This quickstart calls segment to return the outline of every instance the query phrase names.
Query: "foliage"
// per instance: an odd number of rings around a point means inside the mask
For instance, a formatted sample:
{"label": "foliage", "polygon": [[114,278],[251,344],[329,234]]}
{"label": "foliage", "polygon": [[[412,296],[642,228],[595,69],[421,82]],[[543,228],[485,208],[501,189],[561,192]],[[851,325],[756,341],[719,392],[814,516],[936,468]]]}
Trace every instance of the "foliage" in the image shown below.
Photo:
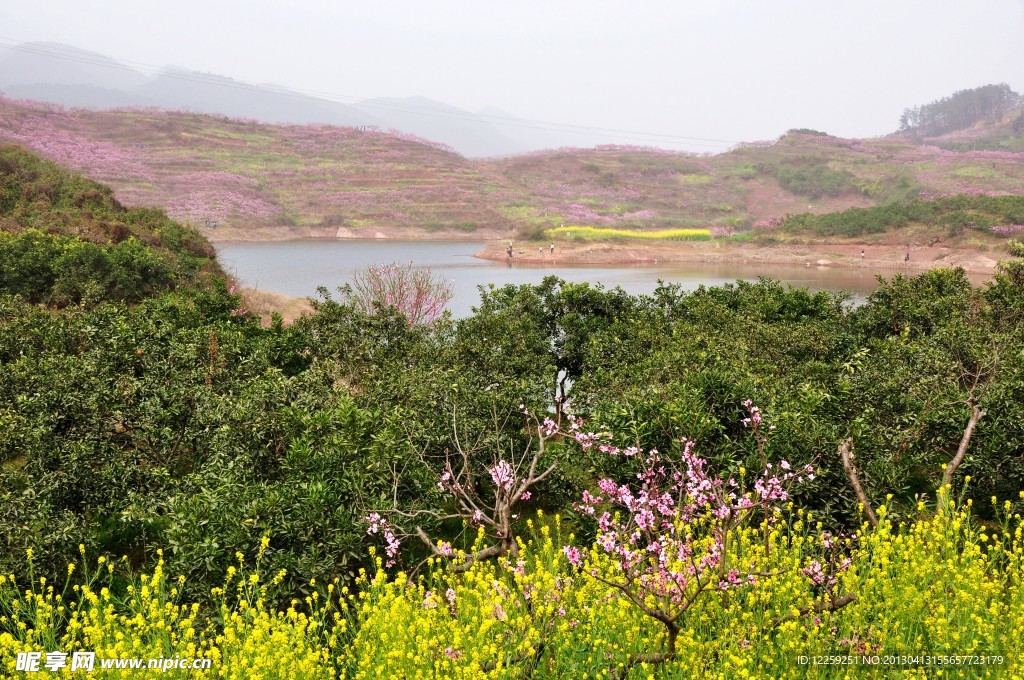
{"label": "foliage", "polygon": [[789,192],[814,199],[818,199],[827,196],[834,197],[853,190],[853,177],[848,171],[831,169],[826,161],[815,158],[796,158],[781,160],[773,170],[773,174],[782,188]]}
{"label": "foliage", "polygon": [[808,128],[794,128],[787,130],[787,134],[801,134],[814,136],[827,137],[832,136],[827,133],[822,131],[817,130]]}
{"label": "foliage", "polygon": [[952,131],[965,129],[980,121],[991,118],[998,118],[1020,101],[1020,95],[1012,90],[1006,83],[986,85],[971,89],[959,90],[951,95],[921,106],[905,109],[900,119],[899,128],[900,132],[928,135],[938,135]]}
{"label": "foliage", "polygon": [[[474,315],[419,328],[391,310],[367,316],[348,299],[317,301],[315,314],[288,328],[261,328],[237,310],[239,301],[225,288],[176,292],[130,305],[106,303],[54,312],[0,296],[0,419],[6,435],[0,445],[0,557],[4,571],[18,567],[25,548],[34,548],[40,571],[55,574],[79,541],[96,551],[131,555],[134,565],[152,564],[154,545],[166,548],[168,561],[197,588],[210,588],[237,550],[250,551],[267,530],[281,537],[265,558],[273,567],[290,569],[286,587],[300,589],[305,580],[357,573],[369,542],[360,519],[371,508],[445,512],[447,499],[436,487],[446,453],[468,447],[476,463],[490,464],[529,447],[521,405],[541,415],[567,402],[580,414],[612,428],[619,448],[641,445],[666,451],[683,436],[695,440],[716,467],[757,469],[758,457],[738,425],[744,400],[754,396],[780,430],[771,443],[778,455],[797,465],[815,464],[819,477],[793,494],[836,528],[852,523],[858,506],[834,452],[837,442],[853,435],[868,496],[874,505],[891,492],[890,512],[899,518],[912,513],[915,495],[932,491],[963,433],[972,393],[985,411],[957,477],[972,475],[971,498],[1009,495],[1024,485],[1024,430],[1016,411],[1024,379],[1021,361],[1019,276],[1011,266],[986,289],[975,288],[957,271],[889,281],[853,311],[844,298],[761,282],[687,292],[665,285],[649,297],[548,279],[539,285],[486,289]],[[525,508],[564,509],[598,478],[624,479],[637,471],[621,460],[555,446],[547,453],[561,465],[538,485]],[[431,535],[465,548],[460,528],[434,520],[423,525]]]}
{"label": "foliage", "polygon": [[551,238],[565,237],[570,238],[599,240],[604,239],[674,240],[708,240],[710,236],[710,229],[678,229],[646,231],[624,229],[602,228],[587,226],[565,226],[551,229],[544,232]]}
{"label": "foliage", "polygon": [[[28,549],[36,575],[54,581],[82,543],[91,554],[127,555],[126,570],[154,570],[159,563],[186,577],[177,594],[209,610],[221,606],[210,593],[236,561],[235,552],[257,553],[267,533],[275,539],[261,554],[262,567],[280,578],[266,597],[267,612],[315,592],[309,581],[352,584],[371,560],[364,516],[387,509],[392,527],[421,528],[432,541],[387,556],[405,568],[442,553],[503,546],[499,552],[534,563],[521,544],[524,514],[535,509],[566,513],[581,560],[592,559],[607,582],[620,584],[609,555],[583,549],[607,534],[576,502],[600,481],[628,488],[644,470],[641,457],[600,453],[601,448],[678,454],[682,437],[694,442],[712,468],[743,482],[742,470],[765,470],[766,456],[816,473],[786,493],[834,533],[857,531],[858,502],[835,452],[838,443],[852,437],[867,501],[897,523],[919,517],[918,498],[933,492],[959,446],[967,453],[950,474],[985,520],[996,520],[989,496],[1012,497],[1024,486],[1024,427],[1018,414],[1024,391],[1022,272],[1019,261],[1005,262],[992,283],[977,289],[958,270],[892,278],[855,308],[844,295],[798,291],[767,280],[691,291],[665,284],[646,297],[548,277],[538,285],[487,287],[471,316],[415,323],[392,305],[363,308],[350,292],[314,302],[315,313],[291,326],[260,327],[202,254],[194,233],[153,212],[127,213],[102,192],[86,201],[91,184],[14,150],[7,153],[17,179],[8,181],[0,246],[0,533],[0,574],[23,570]],[[959,196],[890,207],[878,214],[935,221],[971,219],[994,226],[1021,223],[1020,198]],[[646,615],[616,610],[615,625],[646,631],[617,659],[665,653],[663,633]],[[767,450],[741,425],[751,398],[778,427]],[[615,434],[584,450],[569,428],[569,412]],[[488,505],[489,531],[480,536],[453,506],[457,498]],[[576,582],[586,596],[607,597],[611,586]],[[498,574],[493,561],[478,559],[465,574]],[[637,523],[619,494],[620,520],[623,531]],[[716,546],[710,518],[692,535]],[[691,606],[711,613],[720,595],[707,595]],[[752,544],[756,537],[738,524],[726,532]],[[579,577],[560,561],[553,578]],[[472,653],[488,664],[496,653],[480,649]],[[969,421],[977,425],[965,447],[962,440]],[[363,618],[368,634],[381,622]],[[587,657],[586,669],[608,661]]]}
{"label": "foliage", "polygon": [[[81,546],[81,561],[69,563],[62,591],[44,578],[34,579],[31,552],[24,583],[0,575],[0,666],[14,675],[16,652],[39,650],[45,663],[47,652],[64,650],[67,654],[65,673],[69,671],[72,651],[94,651],[97,660],[90,675],[98,678],[124,677],[125,670],[103,670],[101,659],[128,659],[209,660],[209,671],[175,668],[161,668],[165,677],[270,678],[312,678],[333,677],[331,658],[345,634],[345,620],[340,618],[352,601],[352,595],[329,584],[322,600],[319,591],[302,601],[294,600],[287,608],[275,609],[269,602],[284,575],[281,571],[267,579],[268,570],[262,560],[269,540],[263,539],[254,567],[246,566],[241,552],[211,596],[218,602],[212,612],[183,597],[184,576],[172,581],[166,574],[163,558],[157,561],[151,573],[132,574],[123,563],[108,563],[102,556],[92,568],[85,559],[85,547]],[[80,564],[82,578],[75,572]]]}
{"label": "foliage", "polygon": [[[291,326],[259,326],[206,252],[206,240],[157,211],[127,211],[103,188],[12,148],[0,152],[0,580],[0,665],[17,650],[82,647],[135,656],[211,655],[217,676],[281,677],[285,661],[296,676],[434,673],[467,677],[625,675],[709,673],[724,677],[822,674],[792,662],[797,653],[912,652],[1003,654],[1013,664],[1011,642],[1023,636],[1019,510],[990,504],[989,497],[1015,498],[1024,485],[1024,335],[1024,263],[1005,261],[991,283],[975,288],[960,270],[893,277],[857,306],[844,294],[812,293],[767,280],[689,291],[668,283],[643,296],[546,277],[540,284],[483,288],[479,306],[465,319],[439,314],[446,288],[428,278],[413,296],[415,273],[314,301],[314,313]],[[954,196],[827,216],[797,216],[767,227],[822,233],[919,222],[992,233],[1024,222],[1020,197]],[[836,446],[852,439],[864,503],[882,519],[869,529]],[[974,512],[921,502],[948,480]],[[650,172],[691,178],[701,171],[696,160],[668,156]],[[105,561],[126,556],[114,572],[79,563],[83,551]],[[241,577],[238,553],[259,555],[259,574]],[[372,578],[373,545],[382,534],[387,555]],[[534,509],[546,512],[532,526],[522,518]],[[428,539],[397,547],[406,534]]]}
{"label": "foliage", "polygon": [[895,202],[871,208],[853,208],[839,212],[816,214],[808,213],[786,216],[780,228],[791,233],[808,233],[821,236],[843,236],[852,237],[886,232],[915,223],[946,227],[953,235],[969,229],[999,233],[994,225],[1010,225],[1019,223],[1024,215],[1024,196],[955,195],[928,200],[914,200],[906,202]]}
{"label": "foliage", "polygon": [[216,274],[223,274],[214,261],[215,253],[209,242],[200,234],[169,219],[163,211],[144,208],[126,209],[114,197],[110,188],[71,172],[15,146],[0,144],[0,224],[8,233],[35,230],[48,234],[79,238],[103,246],[117,244],[132,237],[169,258],[199,258],[207,270]]}
{"label": "foliage", "polygon": [[33,303],[42,303],[57,307],[106,300],[136,303],[147,297],[170,290],[191,279],[198,270],[198,259],[187,256],[172,258],[144,245],[133,237],[117,243],[101,246],[80,239],[48,235],[33,229],[14,235],[0,233],[0,292],[16,294]]}
{"label": "foliage", "polygon": [[[580,553],[577,568],[562,548],[573,539],[559,519],[540,515],[529,524],[517,560],[479,562],[462,575],[432,567],[418,576],[379,570],[360,576],[357,595],[336,582],[313,584],[311,594],[277,610],[270,602],[281,578],[260,561],[248,568],[240,555],[212,594],[212,612],[185,598],[160,561],[150,574],[128,575],[128,581],[111,582],[106,565],[72,564],[59,581],[43,581],[33,575],[31,558],[26,572],[0,577],[0,666],[13,670],[17,651],[96,650],[98,656],[211,658],[210,678],[424,677],[511,678],[530,670],[535,677],[627,675],[646,678],[654,669],[649,662],[629,668],[630,658],[663,646],[666,633],[621,593],[600,580],[618,578],[620,568],[596,545]],[[1022,677],[1018,641],[1024,637],[1024,546],[1019,513],[988,529],[973,521],[966,506],[930,511],[922,502],[919,519],[895,525],[880,506],[881,523],[876,530],[864,525],[844,538],[831,535],[809,513],[793,509],[765,538],[759,527],[738,533],[722,555],[723,562],[750,565],[765,574],[743,588],[710,589],[688,612],[679,635],[676,656],[657,669],[661,677],[830,677],[831,670],[797,660],[801,656],[978,656],[986,662],[957,666],[957,673],[971,677]],[[858,596],[840,609],[815,608],[830,587]],[[923,659],[909,666],[875,668],[885,677],[925,671]],[[830,573],[819,568],[835,558],[847,562],[844,571]],[[166,677],[196,677],[174,669]]]}

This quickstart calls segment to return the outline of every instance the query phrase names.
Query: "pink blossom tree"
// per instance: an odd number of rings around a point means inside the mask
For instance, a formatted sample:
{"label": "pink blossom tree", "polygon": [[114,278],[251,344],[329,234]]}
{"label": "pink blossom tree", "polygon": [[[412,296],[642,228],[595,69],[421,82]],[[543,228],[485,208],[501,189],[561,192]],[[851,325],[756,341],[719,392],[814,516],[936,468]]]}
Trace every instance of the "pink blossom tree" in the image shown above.
{"label": "pink blossom tree", "polygon": [[412,263],[406,264],[391,263],[371,266],[355,274],[352,286],[354,300],[364,313],[373,314],[390,307],[402,313],[410,326],[431,325],[441,317],[452,294],[450,282],[435,277],[429,269],[414,268]]}
{"label": "pink blossom tree", "polygon": [[[754,585],[761,578],[778,573],[759,571],[755,564],[729,563],[727,547],[735,531],[758,520],[764,522],[766,559],[770,526],[776,522],[789,498],[792,485],[815,479],[813,466],[793,467],[788,461],[768,462],[766,452],[767,436],[760,411],[749,399],[743,403],[749,413],[742,423],[751,429],[763,466],[749,490],[733,478],[723,479],[711,474],[704,459],[695,454],[693,441],[684,441],[678,457],[632,447],[623,449],[613,445],[608,434],[582,432],[578,419],[569,425],[575,440],[585,449],[597,447],[608,455],[634,457],[641,461],[635,488],[606,478],[599,481],[596,493],[585,492],[576,509],[598,521],[597,549],[612,557],[615,568],[611,575],[586,566],[583,552],[571,545],[563,549],[570,563],[622,594],[631,604],[666,628],[664,651],[634,655],[611,675],[622,678],[632,666],[642,663],[657,664],[671,660],[676,654],[676,642],[688,612],[701,597],[714,590],[724,591]],[[836,586],[834,566],[816,561],[801,570],[814,586]],[[800,613],[838,609],[855,600],[852,594],[841,595],[828,591],[823,599]]]}
{"label": "pink blossom tree", "polygon": [[[743,424],[752,431],[762,466],[750,485],[742,474],[740,480],[712,475],[706,460],[696,454],[693,441],[684,441],[677,455],[614,445],[611,433],[585,431],[582,419],[566,413],[563,426],[548,418],[541,420],[524,409],[532,435],[529,446],[519,456],[495,456],[485,465],[474,452],[460,447],[457,455],[446,457],[436,485],[451,498],[451,510],[444,513],[426,510],[413,513],[388,510],[390,521],[377,512],[367,514],[368,534],[381,533],[387,543],[388,566],[395,564],[402,536],[417,536],[435,557],[451,559],[452,571],[465,571],[476,561],[507,556],[518,558],[517,544],[512,532],[518,504],[531,499],[532,489],[557,469],[557,463],[545,460],[546,445],[554,438],[577,444],[584,451],[634,459],[640,462],[635,484],[622,484],[610,478],[600,479],[594,491],[585,491],[575,509],[597,521],[598,533],[594,550],[612,558],[612,570],[599,568],[590,553],[570,544],[562,549],[570,565],[608,586],[665,629],[665,646],[661,651],[631,655],[624,664],[611,671],[612,677],[624,677],[635,664],[660,664],[675,658],[677,639],[694,604],[709,593],[751,587],[761,579],[780,575],[784,570],[767,571],[770,529],[779,521],[794,485],[816,478],[812,465],[794,466],[787,461],[769,462],[766,449],[771,428],[764,425],[761,411],[748,399]],[[849,565],[835,554],[808,562],[799,572],[819,594],[814,602],[773,622],[774,627],[789,619],[839,609],[855,600],[854,594],[839,594],[837,574]],[[448,542],[434,540],[419,526],[401,531],[396,524],[415,521],[424,515],[439,520],[462,519],[467,525],[483,528],[487,544],[470,554],[458,554]],[[763,558],[743,563],[727,548],[737,540],[736,533],[760,522],[766,538]],[[821,536],[826,550],[837,545],[826,532]]]}

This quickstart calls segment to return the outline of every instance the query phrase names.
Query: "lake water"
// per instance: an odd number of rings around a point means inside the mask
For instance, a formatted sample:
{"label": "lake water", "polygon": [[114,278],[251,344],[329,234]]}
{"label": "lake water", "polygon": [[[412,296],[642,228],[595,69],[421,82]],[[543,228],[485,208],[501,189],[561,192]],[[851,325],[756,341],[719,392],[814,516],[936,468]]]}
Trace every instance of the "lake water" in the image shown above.
{"label": "lake water", "polygon": [[632,294],[651,293],[661,280],[679,284],[690,291],[701,285],[713,286],[742,279],[756,281],[761,275],[813,290],[847,290],[861,298],[876,287],[875,273],[892,276],[893,271],[879,272],[867,269],[818,268],[814,266],[676,263],[662,265],[540,266],[482,260],[472,256],[486,245],[478,242],[363,240],[303,240],[299,241],[215,244],[222,264],[244,285],[297,297],[316,296],[316,288],[322,285],[332,290],[351,281],[353,273],[370,265],[397,262],[430,268],[434,274],[452,281],[454,295],[447,308],[456,316],[466,316],[479,301],[478,285],[539,283],[546,275],[556,275],[567,281],[599,283],[609,288],[619,286]]}

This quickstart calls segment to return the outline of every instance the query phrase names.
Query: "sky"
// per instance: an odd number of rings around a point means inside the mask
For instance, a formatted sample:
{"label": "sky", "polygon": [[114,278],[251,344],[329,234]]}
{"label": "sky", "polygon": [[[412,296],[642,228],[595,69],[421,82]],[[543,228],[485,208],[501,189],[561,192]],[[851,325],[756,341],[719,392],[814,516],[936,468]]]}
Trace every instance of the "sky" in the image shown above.
{"label": "sky", "polygon": [[608,142],[649,142],[648,134],[665,135],[695,150],[712,150],[734,142],[773,139],[792,127],[809,127],[847,138],[893,132],[903,109],[983,84],[1005,82],[1018,92],[1024,90],[1024,0],[520,0],[500,3],[489,0],[201,0],[100,0],[0,0],[0,46],[30,41],[56,41],[98,52],[137,67],[173,65],[256,83],[274,83],[347,101],[351,98],[425,96],[473,111],[489,105],[526,119],[620,130]]}

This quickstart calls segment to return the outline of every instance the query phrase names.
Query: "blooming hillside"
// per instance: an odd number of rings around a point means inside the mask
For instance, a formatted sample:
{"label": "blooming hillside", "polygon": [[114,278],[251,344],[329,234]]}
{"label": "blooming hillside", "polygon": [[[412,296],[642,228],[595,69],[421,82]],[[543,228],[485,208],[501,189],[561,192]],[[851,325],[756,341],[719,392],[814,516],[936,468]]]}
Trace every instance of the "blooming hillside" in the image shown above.
{"label": "blooming hillside", "polygon": [[758,222],[791,214],[836,212],[853,207],[867,207],[919,197],[927,199],[949,194],[978,193],[997,195],[1024,194],[1024,152],[981,150],[957,151],[895,138],[845,139],[808,133],[789,133],[778,141],[744,145],[724,154],[701,156],[626,147],[556,150],[494,162],[494,166],[527,196],[523,217],[538,224],[562,223],[641,228],[711,228],[713,234],[747,229]]}
{"label": "blooming hillside", "polygon": [[278,236],[335,236],[340,228],[348,235],[374,236],[378,229],[417,227],[427,231],[492,229],[508,230],[512,225],[497,208],[502,188],[480,168],[447,149],[409,136],[333,126],[278,126],[198,114],[136,110],[103,111],[67,110],[53,105],[23,104],[0,99],[0,139],[16,142],[112,186],[122,203],[166,208],[170,217],[205,228],[212,238],[259,237],[261,228],[274,227]]}
{"label": "blooming hillside", "polygon": [[469,161],[443,146],[403,134],[329,126],[272,125],[215,116],[152,110],[89,111],[0,98],[0,139],[13,141],[111,185],[126,204],[166,208],[171,217],[200,226],[212,240],[350,236],[481,237],[571,225],[641,229],[710,229],[713,235],[747,230],[759,222],[807,212],[822,213],[948,194],[977,193],[997,195],[1024,194],[1024,151],[1017,150],[1012,124],[984,128],[982,144],[952,144],[950,140],[844,139],[809,130],[792,131],[777,141],[747,144],[714,156],[624,146],[555,150],[502,159]]}

